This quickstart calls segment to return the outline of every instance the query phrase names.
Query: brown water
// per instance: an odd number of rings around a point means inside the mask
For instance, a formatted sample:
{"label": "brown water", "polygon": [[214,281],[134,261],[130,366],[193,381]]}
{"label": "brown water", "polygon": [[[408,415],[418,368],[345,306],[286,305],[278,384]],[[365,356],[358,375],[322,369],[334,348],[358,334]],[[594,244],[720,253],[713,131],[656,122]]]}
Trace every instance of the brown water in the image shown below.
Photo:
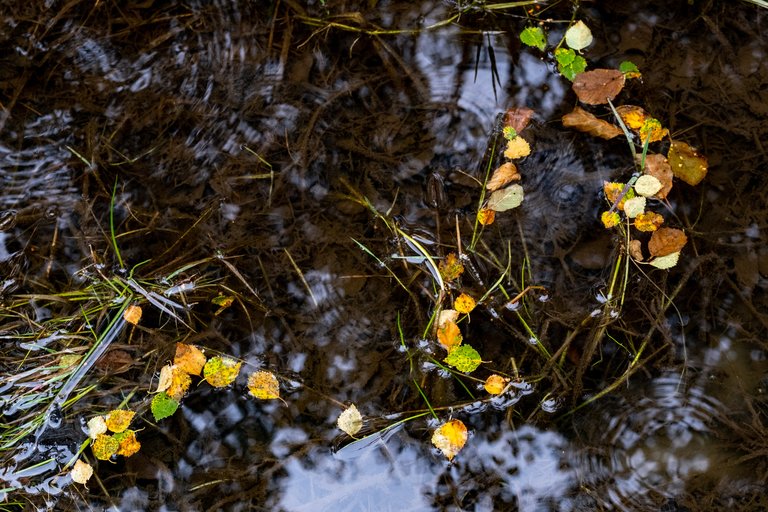
{"label": "brown water", "polygon": [[[526,23],[523,8],[490,11],[469,7],[455,23],[424,29],[457,13],[457,5],[439,2],[370,4],[220,2],[161,3],[26,2],[0,8],[0,56],[0,272],[3,427],[37,406],[19,398],[45,369],[47,350],[88,346],[88,331],[75,340],[63,330],[35,335],[35,325],[78,312],[79,305],[39,297],[85,287],[147,260],[134,274],[182,305],[186,326],[148,305],[140,329],[118,328],[107,353],[82,382],[99,386],[84,401],[48,416],[49,425],[5,452],[0,472],[7,509],[116,510],[542,510],[764,510],[768,454],[766,353],[768,252],[765,247],[768,115],[767,11],[745,2],[662,2],[584,3],[578,11],[597,39],[585,54],[593,68],[634,60],[644,77],[621,94],[658,116],[676,137],[698,147],[710,160],[710,173],[699,187],[677,186],[669,204],[674,225],[686,228],[690,240],[676,269],[632,274],[625,306],[609,332],[620,344],[602,341],[589,365],[578,361],[593,331],[577,326],[604,302],[615,244],[598,225],[602,179],[628,177],[626,142],[598,143],[562,128],[558,118],[577,102],[567,83],[537,51],[520,46],[516,35]],[[474,399],[428,361],[435,348],[421,337],[433,297],[427,268],[397,258],[401,242],[349,195],[355,189],[435,254],[446,254],[455,242],[455,218],[468,237],[479,191],[467,175],[478,175],[497,114],[514,105],[535,109],[534,154],[520,167],[527,175],[555,171],[529,180],[525,205],[490,229],[483,254],[513,255],[513,277],[504,284],[514,290],[527,249],[532,283],[547,286],[530,297],[523,315],[541,344],[554,353],[570,333],[577,333],[561,376],[547,375],[528,333],[499,296],[471,318],[472,340],[490,366],[512,374],[512,357],[522,378],[505,396],[467,406]],[[58,473],[84,438],[82,419],[115,407],[131,392],[129,404],[145,411],[157,370],[173,355],[175,341],[194,343],[278,373],[284,401],[258,402],[247,396],[244,379],[228,390],[195,387],[174,417],[155,424],[147,411],[137,423],[142,451],[115,464],[100,462],[87,489]],[[461,418],[472,431],[468,444],[450,464],[428,443],[437,420],[421,418],[351,445],[335,426],[341,403],[356,403],[372,430],[423,406],[396,329],[399,314],[418,378],[441,416]],[[573,412],[575,406],[617,380],[640,351],[644,367],[607,396]],[[490,261],[476,256],[478,281],[464,281],[477,292],[499,277]],[[114,183],[115,225],[124,269],[115,256],[109,233],[109,212]],[[408,295],[356,239],[408,281],[414,296]],[[241,300],[218,315],[210,298],[234,291]],[[569,20],[569,5],[556,4],[542,16]],[[674,307],[664,308],[661,290],[674,295]],[[313,17],[338,22],[335,27],[314,26]],[[415,31],[374,35],[376,27]],[[35,293],[22,309],[13,301]],[[439,182],[439,201],[427,188]],[[485,394],[468,380],[473,397]]]}

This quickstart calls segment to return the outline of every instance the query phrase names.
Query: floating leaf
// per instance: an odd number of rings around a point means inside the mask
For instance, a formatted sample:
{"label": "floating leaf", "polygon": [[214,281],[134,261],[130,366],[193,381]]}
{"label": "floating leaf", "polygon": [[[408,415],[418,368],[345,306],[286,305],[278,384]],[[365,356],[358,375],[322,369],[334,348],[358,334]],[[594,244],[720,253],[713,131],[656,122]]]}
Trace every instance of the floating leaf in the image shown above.
{"label": "floating leaf", "polygon": [[161,368],[157,387],[155,392],[162,392],[167,390],[171,386],[173,375],[173,365],[167,364]]}
{"label": "floating leaf", "polygon": [[513,181],[519,181],[521,177],[515,164],[511,162],[506,162],[497,168],[493,173],[491,177],[486,184],[486,189],[490,191],[494,191],[503,187]]}
{"label": "floating leaf", "polygon": [[99,434],[93,442],[91,446],[94,456],[100,460],[109,460],[112,456],[116,454],[119,448],[119,442],[111,436],[103,434]]}
{"label": "floating leaf", "polygon": [[573,49],[567,49],[560,47],[555,52],[555,58],[558,64],[558,71],[568,80],[573,81],[576,75],[585,71],[586,67],[586,61],[583,57],[576,55]]}
{"label": "floating leaf", "polygon": [[461,345],[450,351],[448,355],[444,360],[446,363],[460,371],[465,373],[469,373],[475,370],[482,362],[482,360],[478,352],[472,347],[468,345]]}
{"label": "floating leaf", "polygon": [[235,299],[234,296],[218,295],[210,300],[214,304],[220,307],[214,312],[214,316],[218,316],[220,314],[226,309],[230,307],[234,302]]}
{"label": "floating leaf", "polygon": [[363,424],[362,417],[360,413],[354,404],[352,404],[340,414],[337,420],[337,427],[349,435],[354,437],[361,429]]}
{"label": "floating leaf", "polygon": [[657,257],[650,261],[650,265],[660,269],[668,269],[674,267],[678,263],[680,252],[676,252],[663,256]]}
{"label": "floating leaf", "polygon": [[625,81],[625,77],[620,71],[613,69],[598,69],[581,73],[574,78],[572,87],[581,102],[592,105],[605,104],[614,99],[623,88]]}
{"label": "floating leaf", "polygon": [[125,431],[118,433],[112,437],[119,442],[119,447],[116,454],[125,457],[129,457],[136,453],[141,449],[141,445],[136,438],[136,434],[134,430],[125,430]]}
{"label": "floating leaf", "polygon": [[477,219],[480,224],[485,226],[493,223],[495,219],[495,211],[488,208],[481,208],[478,212]]}
{"label": "floating leaf", "polygon": [[501,376],[496,374],[491,374],[486,380],[484,384],[484,389],[490,394],[497,395],[502,393],[510,379]]}
{"label": "floating leaf", "polygon": [[589,46],[593,41],[593,37],[591,31],[584,22],[580,20],[568,29],[565,34],[565,41],[568,46],[574,50],[579,51]]}
{"label": "floating leaf", "polygon": [[164,392],[160,392],[154,396],[151,402],[151,411],[156,421],[159,421],[168,417],[174,414],[178,408],[179,402],[170,397]]}
{"label": "floating leaf", "polygon": [[635,260],[640,262],[644,260],[642,252],[642,243],[638,240],[634,239],[629,242],[629,248],[628,248],[630,256]]}
{"label": "floating leaf", "polygon": [[538,48],[540,51],[544,51],[546,44],[546,38],[543,29],[539,27],[527,27],[519,35],[521,42],[529,46]]}
{"label": "floating leaf", "polygon": [[437,428],[434,432],[431,439],[432,443],[436,448],[440,449],[448,460],[452,460],[464,446],[468,438],[468,432],[466,426],[459,420],[452,420]]}
{"label": "floating leaf", "polygon": [[90,478],[93,474],[93,469],[91,465],[82,461],[83,460],[78,459],[75,463],[70,473],[73,481],[80,484],[85,484]]}
{"label": "floating leaf", "polygon": [[123,313],[123,317],[125,321],[133,325],[137,325],[140,320],[142,315],[142,311],[141,307],[134,305],[129,305]]}
{"label": "floating leaf", "polygon": [[476,306],[476,301],[470,296],[464,293],[462,293],[455,299],[454,304],[454,309],[460,313],[467,314],[471,312]]}
{"label": "floating leaf", "polygon": [[270,372],[261,370],[263,371],[256,371],[249,376],[247,385],[250,394],[256,398],[264,400],[275,399],[280,399],[280,393],[279,384],[278,380],[274,374]]}
{"label": "floating leaf", "polygon": [[690,146],[684,142],[672,141],[668,154],[668,159],[674,176],[691,185],[696,185],[703,180],[706,175],[708,168],[707,158],[699,154]]}
{"label": "floating leaf", "polygon": [[518,136],[506,142],[508,143],[504,152],[504,156],[508,159],[518,159],[529,155],[531,151],[528,142],[523,138]]}
{"label": "floating leaf", "polygon": [[125,410],[114,410],[107,413],[105,421],[106,425],[109,430],[115,433],[121,432],[127,429],[135,415],[135,411]]}
{"label": "floating leaf", "polygon": [[177,343],[174,359],[174,365],[175,365],[188,374],[199,376],[206,362],[206,358],[201,349],[193,345],[181,343]]}
{"label": "floating leaf", "polygon": [[104,416],[96,416],[87,421],[87,425],[89,437],[92,439],[96,439],[100,434],[105,434],[108,430],[106,422]]}
{"label": "floating leaf", "polygon": [[449,282],[455,281],[463,273],[464,269],[463,265],[455,253],[449,253],[438,265],[438,269],[444,281]]}
{"label": "floating leaf", "polygon": [[225,387],[232,383],[237,377],[242,363],[227,357],[217,356],[208,360],[203,369],[203,374],[206,381],[214,387]]}
{"label": "floating leaf", "polygon": [[673,228],[659,228],[652,234],[648,244],[648,248],[651,255],[655,257],[665,256],[681,250],[687,242],[687,237],[683,231]]}
{"label": "floating leaf", "polygon": [[629,129],[637,132],[644,124],[650,116],[643,108],[631,105],[622,105],[616,108],[616,110],[622,120]]}
{"label": "floating leaf", "polygon": [[667,129],[662,126],[661,122],[654,118],[648,118],[640,128],[638,134],[643,143],[647,140],[650,142],[656,142],[662,140],[669,133]]}
{"label": "floating leaf", "polygon": [[646,198],[641,196],[639,197],[634,197],[627,200],[624,205],[624,211],[628,218],[634,218],[643,213],[644,213],[646,205]]}
{"label": "floating leaf", "polygon": [[444,322],[443,326],[438,328],[437,334],[439,343],[445,347],[449,352],[453,350],[461,344],[463,339],[462,335],[458,326],[455,322],[448,320]]}
{"label": "floating leaf", "polygon": [[505,129],[509,128],[514,132],[514,136],[508,137],[504,136],[509,140],[514,138],[527,127],[535,111],[526,107],[512,107],[506,111],[504,118]]}
{"label": "floating leaf", "polygon": [[[673,185],[673,173],[671,167],[668,162],[666,157],[660,154],[647,154],[645,160],[645,167],[644,171],[645,175],[651,176],[655,178],[661,183],[662,188],[653,196],[660,199],[665,199],[671,190]],[[638,158],[642,157],[638,154]]]}
{"label": "floating leaf", "polygon": [[637,216],[634,220],[634,227],[640,231],[647,232],[655,231],[664,223],[664,218],[659,214],[655,212],[647,212]]}
{"label": "floating leaf", "polygon": [[606,211],[601,214],[601,221],[605,228],[609,229],[619,224],[621,220],[620,216],[617,211],[610,212],[612,211]]}
{"label": "floating leaf", "polygon": [[641,196],[646,197],[651,197],[658,193],[662,188],[662,183],[654,176],[646,174],[639,177],[636,181],[634,187],[636,193]]}
{"label": "floating leaf", "polygon": [[186,393],[191,385],[191,378],[189,374],[180,367],[174,364],[171,368],[171,382],[169,387],[165,390],[166,394],[175,400],[180,401]]}
{"label": "floating leaf", "polygon": [[642,76],[638,68],[633,62],[629,61],[622,61],[619,66],[619,70],[624,74],[627,79],[640,78]]}
{"label": "floating leaf", "polygon": [[444,327],[447,322],[454,322],[458,319],[459,313],[458,311],[451,309],[444,309],[441,310],[437,320],[437,327],[440,328]]}
{"label": "floating leaf", "polygon": [[621,129],[614,125],[604,120],[599,119],[589,112],[577,106],[573,111],[563,116],[562,120],[564,127],[572,128],[591,135],[605,139],[610,139],[623,133]]}
{"label": "floating leaf", "polygon": [[488,201],[487,207],[492,210],[499,212],[501,212],[518,207],[522,202],[524,198],[523,188],[518,184],[513,184],[503,189],[495,191],[492,193]]}
{"label": "floating leaf", "polygon": [[509,141],[517,137],[518,133],[517,132],[513,127],[509,126],[504,126],[502,130],[502,134],[505,139]]}

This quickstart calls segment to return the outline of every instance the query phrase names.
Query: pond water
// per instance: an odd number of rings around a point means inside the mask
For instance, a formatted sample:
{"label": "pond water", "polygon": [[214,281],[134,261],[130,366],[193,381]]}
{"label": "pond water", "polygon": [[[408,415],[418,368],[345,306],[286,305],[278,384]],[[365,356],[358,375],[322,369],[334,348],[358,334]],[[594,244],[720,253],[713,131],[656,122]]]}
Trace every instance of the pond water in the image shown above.
{"label": "pond water", "polygon": [[[0,6],[0,368],[2,452],[0,506],[8,510],[456,510],[589,511],[766,510],[768,474],[768,250],[765,245],[768,112],[767,10],[747,2],[551,2],[524,7],[453,3],[241,2],[62,2],[47,0]],[[678,265],[669,271],[620,263],[621,241],[600,225],[603,180],[628,180],[633,168],[626,140],[601,141],[563,127],[560,119],[578,100],[550,57],[519,42],[520,30],[541,20],[555,46],[572,18],[585,20],[596,40],[584,53],[591,69],[635,62],[644,76],[628,83],[616,102],[641,105],[709,159],[709,173],[698,187],[678,183],[659,212],[689,236]],[[245,371],[231,387],[216,389],[196,382],[174,416],[156,422],[148,409],[161,367],[173,358],[176,342],[190,343],[278,375],[282,400],[259,401],[248,395]],[[486,299],[461,328],[485,361],[471,378],[453,377],[434,363],[445,356],[426,328],[438,294],[424,250],[439,260],[458,249],[457,235],[468,255],[461,290]],[[519,165],[527,195],[520,209],[501,213],[475,244],[474,223],[484,170],[496,164],[497,116],[511,107],[531,107],[535,121],[524,132],[534,152]],[[122,405],[135,410],[140,453],[108,463],[82,452],[96,470],[87,487],[73,482],[65,467],[87,436],[84,421]],[[470,429],[467,444],[450,463],[430,442],[434,428],[456,417]],[[335,425],[341,410],[353,402],[364,416],[363,439],[355,442]],[[62,354],[86,355],[98,335],[102,348],[68,389]],[[144,315],[137,327],[123,322],[114,286],[143,305]],[[505,394],[490,399],[481,384],[492,371],[514,378]],[[621,306],[609,292],[615,268],[629,269]],[[42,420],[19,438],[17,428],[37,417]],[[505,306],[528,285],[534,285],[514,307]],[[211,302],[217,297],[236,298],[229,308]]]}

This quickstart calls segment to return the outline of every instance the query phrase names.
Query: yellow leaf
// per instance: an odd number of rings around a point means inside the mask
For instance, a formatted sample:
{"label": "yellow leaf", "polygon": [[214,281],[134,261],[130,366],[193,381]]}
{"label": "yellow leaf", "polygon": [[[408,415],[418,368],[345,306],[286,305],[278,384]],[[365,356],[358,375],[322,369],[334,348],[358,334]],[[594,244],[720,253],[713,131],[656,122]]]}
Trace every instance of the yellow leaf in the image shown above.
{"label": "yellow leaf", "polygon": [[174,364],[171,368],[171,382],[169,387],[165,390],[167,395],[177,401],[181,400],[188,390],[191,385],[191,378],[189,374],[180,367]]}
{"label": "yellow leaf", "polygon": [[126,430],[135,415],[135,411],[125,410],[114,410],[109,412],[106,416],[105,422],[108,429],[113,432],[118,433]]}
{"label": "yellow leaf", "polygon": [[470,296],[464,293],[462,293],[455,299],[454,304],[454,309],[460,313],[467,314],[471,312],[476,306],[476,301]]}
{"label": "yellow leaf", "polygon": [[174,364],[190,375],[200,375],[207,359],[201,349],[193,345],[181,343],[177,343],[174,360]]}
{"label": "yellow leaf", "polygon": [[617,212],[612,212],[606,211],[601,214],[601,220],[605,228],[609,229],[619,224],[619,222],[622,220]]}
{"label": "yellow leaf", "polygon": [[227,357],[217,356],[208,360],[203,369],[203,374],[206,381],[214,387],[225,387],[232,383],[237,377],[242,363]]}
{"label": "yellow leaf", "polygon": [[650,116],[645,110],[640,107],[629,105],[623,105],[616,108],[620,117],[627,127],[632,130],[635,131],[639,130]]}
{"label": "yellow leaf", "polygon": [[477,218],[478,222],[482,225],[489,225],[493,223],[495,219],[495,211],[491,209],[487,208],[482,208],[478,211]]}
{"label": "yellow leaf", "polygon": [[137,325],[140,320],[142,315],[142,311],[141,307],[134,305],[130,305],[124,310],[123,317],[125,321],[133,325]]}
{"label": "yellow leaf", "polygon": [[135,431],[131,430],[127,430],[114,436],[117,441],[118,439],[119,446],[116,454],[126,457],[129,457],[136,453],[141,449],[141,445],[136,438]]}
{"label": "yellow leaf", "polygon": [[442,328],[438,328],[438,341],[449,351],[458,346],[462,343],[462,335],[457,324],[452,321],[446,321]]}
{"label": "yellow leaf", "polygon": [[518,136],[508,141],[504,155],[507,159],[515,159],[524,157],[529,155],[531,151],[528,142],[520,136]]}
{"label": "yellow leaf", "polygon": [[644,144],[647,138],[651,142],[656,142],[661,140],[669,134],[668,130],[662,127],[661,122],[654,118],[648,118],[640,128],[638,134]]}
{"label": "yellow leaf", "polygon": [[648,232],[656,231],[664,222],[664,218],[660,214],[653,212],[647,212],[639,215],[635,218],[634,223],[635,228],[639,230],[639,231]]}
{"label": "yellow leaf", "polygon": [[484,384],[484,389],[490,394],[497,395],[501,393],[505,388],[510,379],[501,376],[496,374],[491,374],[486,380]]}
{"label": "yellow leaf", "polygon": [[683,142],[673,141],[668,152],[668,160],[674,175],[683,181],[691,185],[697,185],[706,175],[708,168],[708,162],[706,158],[695,151],[694,148]]}
{"label": "yellow leaf", "polygon": [[248,379],[248,384],[249,393],[253,396],[260,399],[280,399],[279,383],[276,377],[273,373],[266,371],[258,371],[251,374]]}
{"label": "yellow leaf", "polygon": [[449,282],[456,280],[464,272],[464,268],[458,257],[455,253],[449,253],[438,265],[438,269],[444,281]]}
{"label": "yellow leaf", "polygon": [[111,436],[103,434],[99,434],[93,442],[91,446],[94,456],[100,460],[108,460],[116,453],[119,448],[119,442]]}
{"label": "yellow leaf", "polygon": [[459,420],[452,420],[438,427],[434,432],[431,440],[433,445],[442,451],[448,460],[452,460],[455,456],[464,446],[468,438],[468,432],[466,426]]}
{"label": "yellow leaf", "polygon": [[354,404],[352,404],[340,414],[337,420],[337,427],[352,437],[362,429],[362,416]]}
{"label": "yellow leaf", "polygon": [[91,465],[82,461],[78,459],[75,463],[70,473],[73,481],[80,484],[85,484],[90,478],[93,474],[93,469]]}

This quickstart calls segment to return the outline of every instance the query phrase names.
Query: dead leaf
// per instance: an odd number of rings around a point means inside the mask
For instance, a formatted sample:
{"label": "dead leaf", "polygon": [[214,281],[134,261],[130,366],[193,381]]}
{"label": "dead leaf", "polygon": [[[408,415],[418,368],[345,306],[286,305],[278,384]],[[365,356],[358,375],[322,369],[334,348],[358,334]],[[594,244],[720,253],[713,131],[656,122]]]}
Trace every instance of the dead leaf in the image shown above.
{"label": "dead leaf", "polygon": [[476,306],[476,301],[470,296],[464,293],[462,293],[455,299],[454,304],[454,308],[457,312],[461,313],[466,314],[470,313]]}
{"label": "dead leaf", "polygon": [[440,328],[444,327],[446,322],[454,322],[458,319],[459,313],[458,311],[451,309],[445,309],[441,310],[437,320],[437,327]]}
{"label": "dead leaf", "polygon": [[640,137],[643,144],[650,134],[649,142],[655,142],[660,140],[668,134],[668,130],[662,127],[661,123],[640,107],[631,105],[623,105],[616,108],[618,114],[626,126]]}
{"label": "dead leaf", "polygon": [[337,427],[352,437],[361,430],[363,422],[362,417],[360,413],[354,404],[352,404],[340,414],[337,420]]}
{"label": "dead leaf", "polygon": [[572,87],[581,102],[592,105],[605,104],[614,99],[623,88],[625,81],[625,76],[621,71],[614,69],[598,69],[580,73],[574,78]]}
{"label": "dead leaf", "polygon": [[480,224],[485,226],[489,225],[493,223],[495,219],[495,211],[489,208],[481,208],[477,214],[477,219]]}
{"label": "dead leaf", "polygon": [[208,360],[203,370],[203,376],[206,381],[214,387],[224,387],[230,385],[238,376],[242,363],[228,357],[222,356],[217,356]]}
{"label": "dead leaf", "polygon": [[463,273],[464,269],[463,265],[455,253],[449,253],[444,259],[439,262],[438,269],[444,281],[449,282],[456,280]]}
{"label": "dead leaf", "polygon": [[95,439],[101,434],[105,434],[108,430],[105,418],[100,415],[92,418],[87,422],[88,434],[91,439]]}
{"label": "dead leaf", "polygon": [[508,159],[515,159],[524,157],[529,155],[531,151],[529,143],[522,137],[518,136],[506,142],[508,143],[504,152],[504,156]]}
{"label": "dead leaf", "polygon": [[445,347],[449,352],[456,347],[461,345],[463,337],[457,324],[452,321],[446,321],[442,327],[438,328],[438,342]]}
{"label": "dead leaf", "polygon": [[493,173],[491,177],[486,184],[486,189],[492,192],[501,188],[513,181],[518,181],[522,178],[513,162],[506,162],[497,168]]}
{"label": "dead leaf", "polygon": [[191,385],[191,377],[187,372],[177,365],[173,365],[171,368],[171,382],[168,388],[165,390],[167,395],[177,401],[180,401],[186,393]]}
{"label": "dead leaf", "polygon": [[691,185],[696,185],[703,180],[706,175],[708,168],[708,163],[706,157],[696,152],[696,150],[686,143],[678,141],[672,141],[668,154],[668,158],[673,174],[683,181]]}
{"label": "dead leaf", "polygon": [[484,384],[484,389],[490,394],[497,395],[502,393],[510,379],[501,376],[496,374],[491,374],[486,380]]}
{"label": "dead leaf", "polygon": [[513,128],[518,133],[522,132],[528,125],[532,116],[535,112],[531,109],[526,107],[512,107],[506,111],[504,118],[504,126]]}
{"label": "dead leaf", "polygon": [[637,216],[634,220],[634,227],[640,231],[647,232],[655,231],[664,223],[664,218],[659,214],[655,212],[646,212]]}
{"label": "dead leaf", "polygon": [[654,177],[662,184],[662,188],[653,197],[661,199],[666,198],[673,185],[673,173],[666,157],[660,154],[646,154],[644,173]]}
{"label": "dead leaf", "polygon": [[468,432],[466,426],[459,420],[452,420],[437,428],[433,434],[431,441],[434,446],[441,450],[448,460],[452,460],[455,456],[464,446],[468,438]]}
{"label": "dead leaf", "polygon": [[140,450],[141,446],[140,442],[137,440],[135,431],[131,430],[127,430],[118,434],[115,434],[114,438],[120,443],[116,454],[126,457],[129,457],[136,453]]}
{"label": "dead leaf", "polygon": [[524,198],[524,194],[523,187],[518,184],[512,184],[505,188],[493,192],[488,199],[487,207],[492,210],[499,212],[501,212],[518,207],[522,202]]}
{"label": "dead leaf", "polygon": [[140,320],[142,315],[142,311],[141,307],[134,305],[130,305],[124,310],[123,317],[125,321],[133,325],[137,325]]}
{"label": "dead leaf", "polygon": [[279,399],[280,397],[279,383],[277,378],[273,373],[261,370],[253,373],[249,376],[247,386],[251,395],[259,399],[265,400],[274,399]]}
{"label": "dead leaf", "polygon": [[673,253],[678,252],[687,244],[687,237],[683,231],[675,228],[658,228],[652,235],[648,243],[648,248],[651,255],[657,257],[666,256]]}
{"label": "dead leaf", "polygon": [[70,473],[73,481],[80,484],[85,484],[90,478],[93,474],[93,469],[91,465],[82,461],[83,460],[78,459],[75,463]]}
{"label": "dead leaf", "polygon": [[617,211],[609,212],[611,211],[606,211],[601,214],[601,221],[606,229],[613,228],[621,222],[621,218]]}
{"label": "dead leaf", "polygon": [[573,111],[563,116],[562,120],[564,127],[573,128],[579,131],[587,133],[591,135],[605,139],[610,139],[623,133],[621,129],[614,125],[604,120],[599,119],[589,112],[577,106]]}
{"label": "dead leaf", "polygon": [[170,387],[172,380],[173,367],[169,363],[161,368],[158,382],[157,387],[155,391],[157,393],[162,392],[166,390]]}
{"label": "dead leaf", "polygon": [[206,358],[201,349],[193,345],[181,343],[177,343],[174,359],[174,364],[190,375],[194,375],[199,376],[206,362]]}
{"label": "dead leaf", "polygon": [[636,261],[641,262],[644,260],[642,252],[642,245],[640,241],[636,239],[634,239],[629,242],[629,248],[628,246],[630,256]]}

